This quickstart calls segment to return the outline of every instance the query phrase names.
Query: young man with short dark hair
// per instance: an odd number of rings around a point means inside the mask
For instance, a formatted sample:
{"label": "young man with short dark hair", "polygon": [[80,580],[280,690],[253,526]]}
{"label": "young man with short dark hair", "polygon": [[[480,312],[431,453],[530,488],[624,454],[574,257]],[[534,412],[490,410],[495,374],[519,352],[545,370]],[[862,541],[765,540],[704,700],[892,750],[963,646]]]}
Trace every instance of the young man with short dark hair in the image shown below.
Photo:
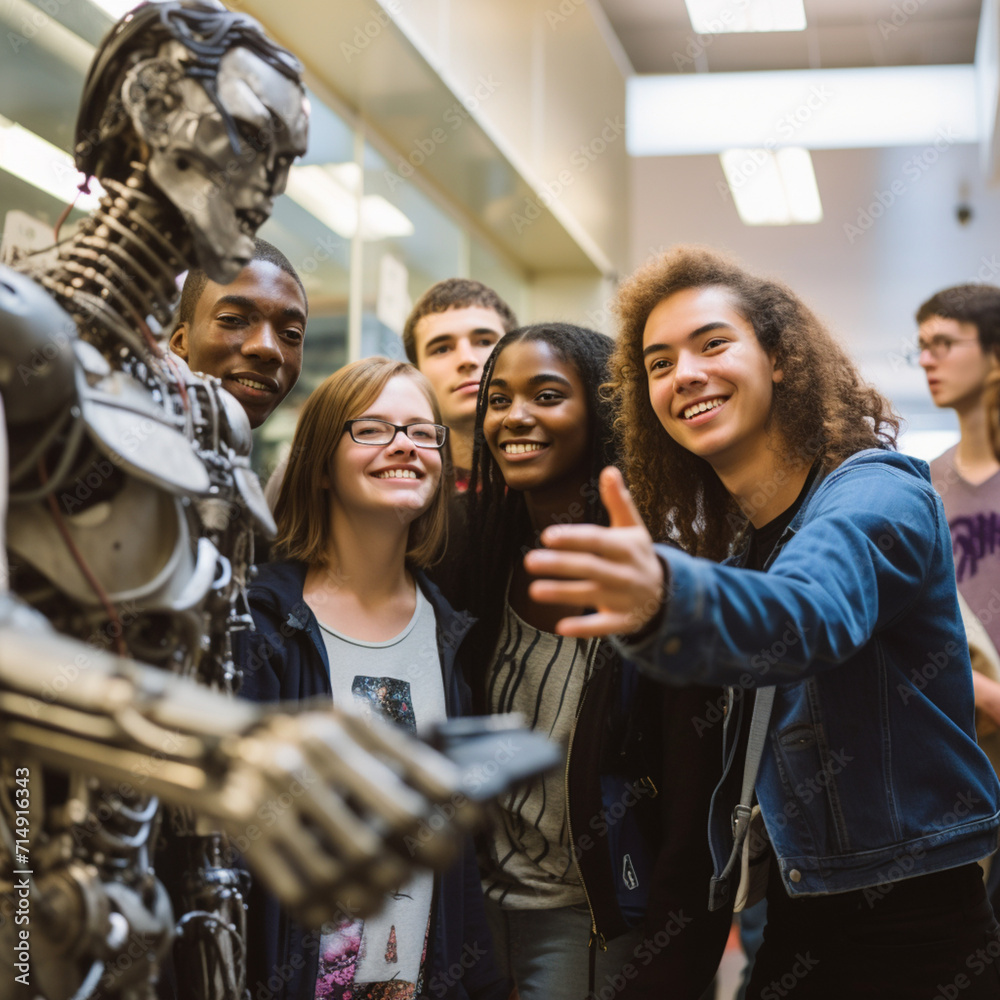
{"label": "young man with short dark hair", "polygon": [[[919,325],[918,360],[927,377],[929,389],[936,406],[954,409],[959,418],[960,442],[930,463],[932,483],[942,498],[951,535],[958,590],[994,646],[1000,649],[1000,466],[991,444],[985,398],[988,375],[996,369],[1000,343],[1000,288],[984,284],[966,284],[941,290],[921,305],[915,316]],[[1000,683],[979,669],[972,671],[975,705],[987,724],[1000,725]],[[1000,861],[994,856],[988,887],[994,910],[1000,906]],[[971,647],[975,645],[975,623],[967,624]]]}
{"label": "young man with short dark hair", "polygon": [[[443,422],[449,429],[449,448],[458,492],[465,492],[471,465],[479,377],[485,362],[499,338],[518,325],[514,313],[496,292],[479,282],[468,279],[453,278],[440,281],[427,290],[414,306],[405,322],[402,340],[408,358],[430,381],[440,408]],[[287,465],[287,458],[281,460],[267,481],[264,493],[269,505],[273,510]],[[454,517],[461,517],[461,511],[456,507]]]}
{"label": "young man with short dark hair", "polygon": [[[959,590],[987,629],[995,645],[1000,646],[1000,536],[997,512],[1000,508],[1000,468],[990,444],[984,394],[988,374],[996,363],[996,353],[1000,345],[1000,288],[983,284],[965,284],[941,290],[921,305],[915,316],[919,325],[918,360],[927,377],[929,389],[936,406],[954,409],[959,419],[960,441],[930,464],[933,484],[943,499],[951,532]],[[1000,715],[1000,702],[995,710]]]}
{"label": "young man with short dark hair", "polygon": [[483,366],[498,339],[518,325],[514,313],[497,293],[480,282],[468,279],[452,278],[435,283],[415,304],[404,326],[403,342],[408,358],[431,382],[441,410],[443,422],[449,427],[450,448],[459,490],[464,490],[471,464],[479,377]]}
{"label": "young man with short dark hair", "polygon": [[277,248],[258,237],[253,258],[228,285],[213,283],[202,269],[191,269],[183,286],[176,327],[170,338],[170,350],[186,361],[193,371],[220,378],[225,388],[242,404],[253,429],[260,426],[294,386],[301,371],[303,342],[308,310],[306,292],[293,266]]}

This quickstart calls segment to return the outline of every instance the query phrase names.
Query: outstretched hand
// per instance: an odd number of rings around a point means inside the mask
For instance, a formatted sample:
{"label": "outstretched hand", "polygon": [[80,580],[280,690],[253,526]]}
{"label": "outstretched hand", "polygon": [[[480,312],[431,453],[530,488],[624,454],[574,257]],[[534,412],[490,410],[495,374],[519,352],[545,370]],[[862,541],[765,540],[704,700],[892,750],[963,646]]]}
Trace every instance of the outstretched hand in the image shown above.
{"label": "outstretched hand", "polygon": [[607,466],[600,475],[600,497],[610,517],[610,526],[579,524],[550,526],[542,532],[541,540],[545,548],[533,550],[525,556],[524,564],[529,574],[537,578],[529,585],[531,599],[543,603],[583,606],[596,609],[596,613],[561,619],[557,627],[558,634],[575,637],[592,637],[618,633],[629,634],[641,631],[659,612],[664,599],[664,569],[654,549],[652,540],[617,469]]}

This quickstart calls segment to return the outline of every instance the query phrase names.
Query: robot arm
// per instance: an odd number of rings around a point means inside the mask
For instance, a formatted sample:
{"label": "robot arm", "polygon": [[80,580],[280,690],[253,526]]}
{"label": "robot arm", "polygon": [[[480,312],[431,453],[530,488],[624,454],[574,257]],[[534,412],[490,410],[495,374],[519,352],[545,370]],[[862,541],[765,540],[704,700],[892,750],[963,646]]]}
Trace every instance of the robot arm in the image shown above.
{"label": "robot arm", "polygon": [[[194,681],[100,651],[51,632],[44,620],[8,595],[0,598],[0,745],[14,761],[20,757],[63,771],[85,771],[115,789],[124,786],[189,809],[226,832],[260,879],[304,922],[318,924],[344,911],[345,899],[358,915],[372,911],[415,863],[442,868],[455,856],[462,833],[479,815],[462,793],[459,772],[446,758],[381,724],[373,724],[331,707],[275,712],[210,691]],[[437,808],[445,804],[457,820],[449,829],[425,836]]]}

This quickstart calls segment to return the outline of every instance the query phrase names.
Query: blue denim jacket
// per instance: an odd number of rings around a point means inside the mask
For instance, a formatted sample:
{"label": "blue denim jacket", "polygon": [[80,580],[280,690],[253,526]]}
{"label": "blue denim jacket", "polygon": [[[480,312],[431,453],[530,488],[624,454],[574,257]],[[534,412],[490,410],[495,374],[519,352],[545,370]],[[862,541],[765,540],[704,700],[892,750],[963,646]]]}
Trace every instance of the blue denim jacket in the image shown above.
{"label": "blue denim jacket", "polygon": [[658,545],[657,551],[669,569],[669,596],[659,628],[641,644],[621,646],[626,657],[664,682],[730,684],[727,704],[706,703],[705,715],[691,719],[695,728],[725,725],[725,773],[714,794],[709,831],[717,877],[732,849],[732,811],[739,799],[744,764],[736,749],[750,722],[745,690],[776,684],[776,695],[755,790],[786,890],[792,895],[826,894],[872,886],[981,859],[996,849],[1000,822],[1000,786],[988,760],[975,743],[970,660],[957,602],[949,528],[924,462],[894,452],[871,450],[856,454],[814,484],[777,545],[764,573],[740,568],[745,552],[722,565]]}

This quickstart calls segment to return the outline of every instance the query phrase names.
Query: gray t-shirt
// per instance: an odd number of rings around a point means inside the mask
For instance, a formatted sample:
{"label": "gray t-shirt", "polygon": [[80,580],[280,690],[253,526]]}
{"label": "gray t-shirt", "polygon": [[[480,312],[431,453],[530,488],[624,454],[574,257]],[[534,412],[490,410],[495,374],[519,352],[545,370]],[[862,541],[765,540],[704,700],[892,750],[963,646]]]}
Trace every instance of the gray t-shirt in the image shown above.
{"label": "gray t-shirt", "polygon": [[[565,769],[559,768],[530,780],[500,799],[484,868],[483,891],[506,909],[546,909],[583,903],[586,898],[570,843]],[[569,638],[542,631],[523,621],[508,604],[494,663],[489,673],[487,696],[491,713],[520,712],[529,726],[566,748],[574,729],[578,708],[597,641]]]}
{"label": "gray t-shirt", "polygon": [[[446,719],[446,705],[433,609],[418,587],[414,617],[398,635],[383,642],[369,642],[353,638],[319,623],[331,666],[331,680],[334,704],[351,704],[365,715],[379,715],[413,733],[423,734],[430,726]],[[344,989],[356,998],[390,995],[397,1000],[414,997],[422,992],[422,970],[433,891],[433,874],[420,871],[389,897],[380,913],[363,921],[349,921],[322,936],[316,995],[318,1000],[345,995]]]}
{"label": "gray t-shirt", "polygon": [[951,533],[958,589],[976,615],[986,628],[994,644],[1000,649],[1000,471],[978,486],[971,484],[961,477],[955,465],[956,445],[930,463],[933,485],[942,497]]}

